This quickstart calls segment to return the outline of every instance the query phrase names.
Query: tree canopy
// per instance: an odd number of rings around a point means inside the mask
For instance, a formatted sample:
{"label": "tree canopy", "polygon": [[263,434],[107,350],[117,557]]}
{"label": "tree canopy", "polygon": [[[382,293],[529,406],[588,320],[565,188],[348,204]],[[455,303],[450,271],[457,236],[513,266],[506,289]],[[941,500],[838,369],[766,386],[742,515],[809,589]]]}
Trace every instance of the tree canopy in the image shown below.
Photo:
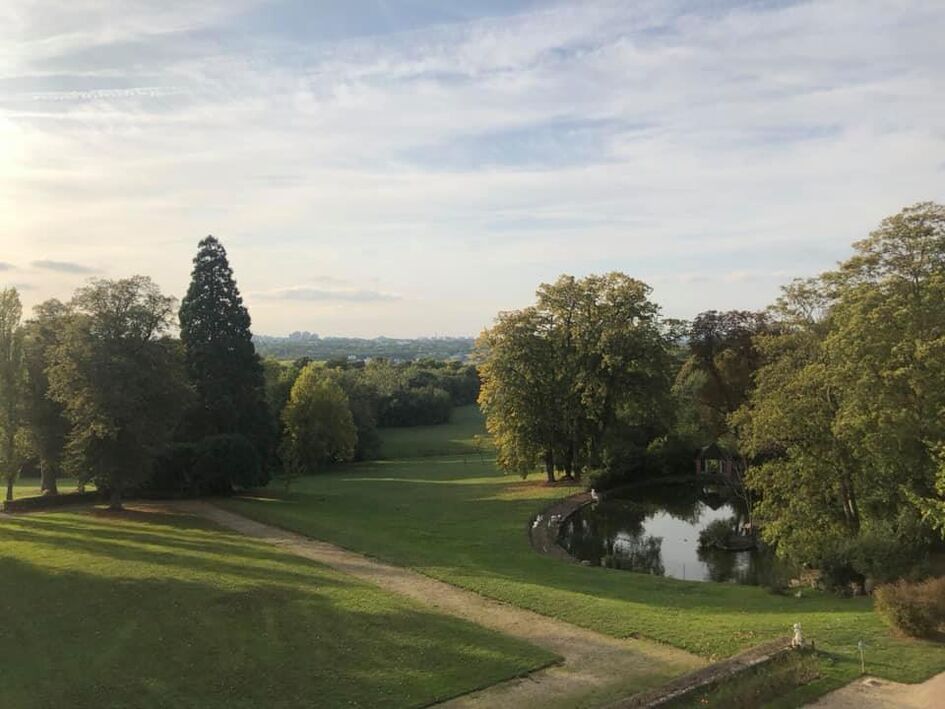
{"label": "tree canopy", "polygon": [[184,375],[182,358],[178,344],[166,338],[174,308],[174,299],[163,295],[148,277],[136,276],[116,281],[97,280],[77,291],[70,304],[72,314],[51,357],[49,371],[50,395],[64,407],[71,425],[67,446],[69,468],[79,480],[93,480],[99,488],[110,491],[113,507],[120,507],[122,495],[149,474],[153,451],[170,439],[189,394]]}
{"label": "tree canopy", "polygon": [[935,486],[940,471],[938,452],[945,441],[945,257],[945,206],[922,202],[887,219],[866,239],[854,244],[854,255],[836,270],[789,286],[772,313],[778,319],[778,330],[755,339],[764,363],[756,374],[756,387],[735,419],[743,424],[743,447],[758,462],[749,473],[749,483],[762,495],[759,510],[766,536],[784,553],[809,562],[846,539],[877,534],[904,544],[923,537],[922,514],[933,519],[943,491]]}
{"label": "tree canopy", "polygon": [[357,441],[357,432],[346,394],[339,384],[318,365],[313,363],[306,366],[301,372],[292,387],[288,402],[282,413],[285,432],[281,449],[283,461],[289,475],[295,475],[316,472],[327,464],[351,460],[354,455]]}
{"label": "tree canopy", "polygon": [[263,369],[252,340],[250,315],[244,305],[223,245],[212,235],[199,242],[189,287],[179,310],[180,335],[184,348],[188,374],[196,393],[195,405],[186,418],[184,435],[194,440],[213,435],[239,433],[256,444],[261,460],[270,459],[276,434],[273,417],[267,406]]}
{"label": "tree canopy", "polygon": [[22,307],[18,292],[15,288],[7,288],[0,291],[0,435],[0,464],[2,473],[7,484],[6,499],[11,501],[13,486],[24,457],[23,434],[23,399],[26,382],[26,374],[23,339],[23,329],[21,325]]}
{"label": "tree canopy", "polygon": [[62,471],[63,459],[69,425],[63,405],[50,396],[49,378],[47,372],[51,357],[60,343],[70,316],[69,308],[58,300],[49,300],[35,307],[33,316],[25,325],[25,353],[28,381],[26,396],[26,416],[28,423],[28,438],[31,451],[38,461],[41,475],[41,488],[44,494],[57,495],[57,479]]}
{"label": "tree canopy", "polygon": [[619,272],[579,279],[567,275],[538,289],[536,305],[521,311],[500,314],[494,326],[483,333],[478,342],[482,387],[480,399],[489,430],[495,438],[501,465],[523,473],[542,462],[550,481],[557,470],[570,477],[601,466],[632,466],[647,445],[665,430],[671,414],[669,393],[673,370],[668,340],[660,325],[658,307],[649,300],[650,287]]}

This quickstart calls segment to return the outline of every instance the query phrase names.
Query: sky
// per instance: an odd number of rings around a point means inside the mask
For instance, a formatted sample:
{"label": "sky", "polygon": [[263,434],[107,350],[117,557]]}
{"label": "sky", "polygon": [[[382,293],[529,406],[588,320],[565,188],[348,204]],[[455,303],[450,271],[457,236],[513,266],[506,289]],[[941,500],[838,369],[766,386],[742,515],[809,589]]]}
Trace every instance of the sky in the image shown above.
{"label": "sky", "polygon": [[666,316],[689,317],[706,309],[761,308],[776,298],[780,284],[829,269],[888,215],[918,201],[945,199],[945,3],[925,0],[826,0],[815,2],[574,2],[395,0],[7,0],[0,4],[0,285],[17,285],[28,308],[49,297],[64,299],[89,279],[147,274],[172,295],[184,295],[198,239],[212,233],[224,243],[258,333],[278,335],[297,330],[348,336],[475,335],[500,312],[532,303],[536,287],[561,275],[622,271],[649,283]]}

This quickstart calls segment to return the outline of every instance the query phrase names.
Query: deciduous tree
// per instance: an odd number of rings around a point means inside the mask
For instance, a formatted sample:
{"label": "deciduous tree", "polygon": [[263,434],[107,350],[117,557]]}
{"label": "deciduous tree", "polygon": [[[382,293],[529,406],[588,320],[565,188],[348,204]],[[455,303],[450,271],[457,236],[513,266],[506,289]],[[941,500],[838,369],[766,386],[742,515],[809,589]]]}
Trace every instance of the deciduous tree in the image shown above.
{"label": "deciduous tree", "polygon": [[99,488],[110,490],[112,508],[120,509],[123,494],[148,475],[154,451],[169,440],[189,397],[179,345],[166,337],[174,310],[174,299],[163,295],[149,278],[137,276],[117,281],[97,280],[77,291],[70,304],[73,313],[52,356],[48,372],[51,396],[65,407],[71,426],[67,447],[69,467],[80,481],[93,480]]}
{"label": "deciduous tree", "polygon": [[657,306],[649,300],[649,286],[618,272],[579,280],[567,275],[538,289],[536,306],[514,313],[501,314],[493,328],[484,332],[479,341],[480,373],[483,383],[480,399],[504,466],[523,471],[543,459],[550,480],[557,469],[570,478],[589,468],[633,465],[630,459],[665,429],[670,414],[671,359]]}
{"label": "deciduous tree", "polygon": [[289,399],[282,413],[285,431],[281,449],[281,456],[289,476],[317,471],[327,464],[352,460],[357,442],[357,434],[347,397],[341,387],[316,364],[309,364],[301,372],[293,385]]}
{"label": "deciduous tree", "polygon": [[57,480],[62,471],[64,453],[69,426],[63,405],[51,397],[47,370],[52,355],[59,343],[68,324],[70,315],[69,308],[58,300],[49,300],[35,307],[33,316],[25,325],[25,355],[28,378],[26,405],[26,415],[29,445],[32,453],[38,461],[41,475],[41,488],[44,495],[54,495],[58,493]]}
{"label": "deciduous tree", "polygon": [[0,463],[6,484],[6,500],[13,500],[13,487],[22,462],[23,411],[26,385],[26,373],[23,342],[23,329],[21,325],[22,307],[16,288],[7,288],[0,291],[0,434]]}

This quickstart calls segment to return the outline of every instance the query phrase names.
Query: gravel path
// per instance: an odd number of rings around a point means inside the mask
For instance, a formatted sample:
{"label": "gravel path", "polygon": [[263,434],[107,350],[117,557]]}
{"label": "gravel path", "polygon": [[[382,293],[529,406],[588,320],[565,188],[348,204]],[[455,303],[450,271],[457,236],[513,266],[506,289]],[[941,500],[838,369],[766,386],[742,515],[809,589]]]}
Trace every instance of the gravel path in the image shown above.
{"label": "gravel path", "polygon": [[937,709],[945,708],[945,673],[941,673],[923,683],[913,685],[897,683],[870,677],[858,680],[821,698],[808,706],[823,709]]}
{"label": "gravel path", "polygon": [[200,501],[133,505],[140,509],[171,509],[208,518],[222,527],[268,542],[296,555],[313,560],[386,589],[412,598],[434,609],[530,642],[561,655],[562,663],[450,701],[446,707],[575,707],[600,705],[626,696],[703,665],[702,659],[675,648],[641,640],[612,638],[559,620],[495,601],[405,568],[392,565],[322,542],[258,522]]}

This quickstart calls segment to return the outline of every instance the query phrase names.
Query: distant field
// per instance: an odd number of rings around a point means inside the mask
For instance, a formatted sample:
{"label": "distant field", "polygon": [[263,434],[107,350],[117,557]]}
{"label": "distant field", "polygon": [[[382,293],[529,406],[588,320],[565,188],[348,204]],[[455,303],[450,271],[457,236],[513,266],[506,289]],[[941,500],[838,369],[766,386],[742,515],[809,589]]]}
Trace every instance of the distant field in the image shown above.
{"label": "distant field", "polygon": [[0,634],[0,706],[22,709],[45,707],[264,707],[331,706],[394,707],[423,705],[522,673],[553,659],[548,652],[451,617],[436,614],[413,602],[242,536],[222,532],[192,517],[129,512],[117,517],[101,513],[28,514],[4,519],[0,525],[0,592],[5,612]]}
{"label": "distant field", "polygon": [[[385,460],[404,459],[424,457],[460,455],[465,456],[471,461],[480,459],[480,454],[486,457],[493,455],[493,450],[485,435],[483,417],[477,405],[454,407],[449,425],[441,425],[379,429],[382,442],[380,457]],[[478,446],[474,436],[481,436],[482,442]]]}
{"label": "distant field", "polygon": [[[812,685],[784,697],[780,702],[790,707],[858,676],[857,641],[866,642],[868,672],[894,680],[916,682],[945,669],[945,645],[894,637],[876,615],[868,598],[843,599],[808,590],[801,597],[775,595],[756,587],[686,581],[564,563],[535,553],[527,543],[526,528],[529,518],[553,500],[573,492],[573,488],[545,487],[538,478],[526,482],[498,471],[491,460],[480,462],[464,446],[479,429],[478,416],[466,410],[453,424],[427,429],[383,431],[388,456],[400,454],[414,459],[364,463],[301,479],[287,497],[274,488],[268,499],[232,499],[225,504],[238,512],[386,560],[518,606],[618,637],[638,635],[680,647],[710,658],[724,656],[775,637],[788,635],[794,622],[801,622],[807,635],[817,642],[822,678]],[[434,451],[466,451],[465,456],[433,456]]]}

